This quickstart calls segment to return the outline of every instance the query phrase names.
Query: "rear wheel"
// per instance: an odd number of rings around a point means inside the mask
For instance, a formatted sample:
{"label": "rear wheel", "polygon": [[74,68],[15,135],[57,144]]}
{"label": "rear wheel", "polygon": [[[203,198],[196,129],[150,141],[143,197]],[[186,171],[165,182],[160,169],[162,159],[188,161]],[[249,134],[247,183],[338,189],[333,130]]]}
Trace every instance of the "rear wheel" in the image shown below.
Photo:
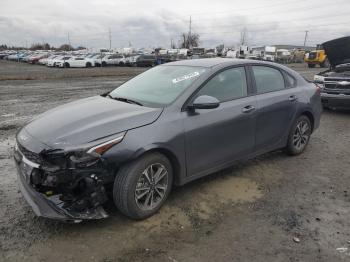
{"label": "rear wheel", "polygon": [[91,67],[91,63],[89,62],[87,62],[86,65],[87,69],[89,67]]}
{"label": "rear wheel", "polygon": [[144,219],[156,213],[165,201],[169,194],[172,186],[173,174],[171,163],[165,156],[159,153],[152,153],[144,156],[123,166],[117,174],[115,179],[113,191],[113,199],[118,209],[125,215],[133,219]]}
{"label": "rear wheel", "polygon": [[309,62],[308,67],[311,68],[315,68],[316,65],[314,64],[310,64]]}
{"label": "rear wheel", "polygon": [[69,68],[70,66],[71,65],[67,62],[65,62],[64,65],[65,68]]}
{"label": "rear wheel", "polygon": [[107,63],[103,61],[101,65],[103,67],[107,66]]}
{"label": "rear wheel", "polygon": [[309,141],[311,134],[312,129],[310,120],[307,116],[303,115],[301,115],[294,124],[289,134],[288,141],[286,149],[288,154],[293,155],[298,155],[302,153],[305,149]]}

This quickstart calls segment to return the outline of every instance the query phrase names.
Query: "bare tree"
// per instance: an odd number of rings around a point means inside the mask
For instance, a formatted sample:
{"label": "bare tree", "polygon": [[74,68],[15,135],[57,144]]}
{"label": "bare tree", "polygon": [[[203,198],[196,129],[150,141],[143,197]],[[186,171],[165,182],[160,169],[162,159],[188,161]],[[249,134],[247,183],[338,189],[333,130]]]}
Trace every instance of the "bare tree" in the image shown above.
{"label": "bare tree", "polygon": [[199,38],[200,38],[199,34],[189,34],[183,33],[182,35],[181,46],[182,48],[186,48],[195,47],[199,46]]}

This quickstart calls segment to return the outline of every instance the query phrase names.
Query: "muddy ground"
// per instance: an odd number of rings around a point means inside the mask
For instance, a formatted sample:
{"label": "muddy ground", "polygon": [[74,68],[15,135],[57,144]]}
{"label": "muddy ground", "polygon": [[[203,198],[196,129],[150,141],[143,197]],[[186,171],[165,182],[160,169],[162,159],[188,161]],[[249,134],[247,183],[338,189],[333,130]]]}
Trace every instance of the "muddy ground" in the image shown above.
{"label": "muddy ground", "polygon": [[[55,106],[80,98],[103,93],[145,69],[129,68],[54,69],[37,66],[0,61],[0,103],[0,261],[190,261],[350,261],[350,116],[350,112],[325,111],[322,116],[321,127],[315,132],[305,153],[296,157],[288,157],[282,152],[273,152],[173,190],[168,201],[158,214],[144,221],[135,222],[124,217],[109,204],[110,217],[104,220],[87,222],[79,224],[66,224],[35,217],[18,190],[16,175],[11,153],[14,142],[14,134],[19,127],[36,115]],[[309,70],[304,64],[290,65],[310,79],[320,68]],[[295,237],[299,239],[299,243],[293,241]]]}

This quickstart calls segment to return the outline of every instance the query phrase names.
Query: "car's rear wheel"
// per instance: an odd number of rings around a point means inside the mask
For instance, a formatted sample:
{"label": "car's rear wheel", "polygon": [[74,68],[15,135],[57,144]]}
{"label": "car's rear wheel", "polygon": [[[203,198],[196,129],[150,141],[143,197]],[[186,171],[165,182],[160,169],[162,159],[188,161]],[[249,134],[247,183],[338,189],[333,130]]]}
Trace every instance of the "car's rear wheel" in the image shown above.
{"label": "car's rear wheel", "polygon": [[87,69],[88,68],[92,66],[90,62],[87,62],[86,65]]}
{"label": "car's rear wheel", "polygon": [[298,155],[302,153],[305,149],[309,141],[311,135],[312,129],[311,123],[309,118],[307,116],[303,115],[301,115],[294,124],[289,134],[288,141],[286,149],[287,149],[287,153],[291,155]]}
{"label": "car's rear wheel", "polygon": [[107,66],[107,63],[103,61],[101,65],[103,67]]}
{"label": "car's rear wheel", "polygon": [[311,68],[315,68],[316,65],[314,64],[310,64],[309,62],[308,67]]}
{"label": "car's rear wheel", "polygon": [[67,62],[65,62],[64,65],[65,68],[69,68],[70,66],[71,65]]}
{"label": "car's rear wheel", "polygon": [[165,201],[171,190],[173,178],[173,172],[171,164],[167,157],[159,153],[151,153],[144,156],[123,166],[116,175],[113,191],[113,199],[118,209],[124,214],[130,218],[135,219],[144,219],[156,213]]}

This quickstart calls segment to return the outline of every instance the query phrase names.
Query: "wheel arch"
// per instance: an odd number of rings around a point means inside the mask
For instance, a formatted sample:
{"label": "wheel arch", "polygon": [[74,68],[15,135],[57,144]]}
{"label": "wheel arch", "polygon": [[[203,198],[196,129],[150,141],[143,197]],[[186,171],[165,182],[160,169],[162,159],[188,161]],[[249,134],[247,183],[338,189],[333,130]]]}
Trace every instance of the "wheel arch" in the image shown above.
{"label": "wheel arch", "polygon": [[174,152],[168,148],[159,146],[152,146],[154,147],[150,147],[138,152],[137,153],[134,157],[139,158],[147,154],[154,153],[160,153],[162,154],[169,159],[173,169],[173,174],[174,184],[177,185],[181,184],[181,175],[183,172],[180,162],[178,158]]}
{"label": "wheel arch", "polygon": [[311,125],[312,133],[314,129],[315,120],[314,116],[312,112],[308,110],[304,110],[306,111],[302,111],[299,115],[299,117],[303,115],[304,115],[309,118]]}

